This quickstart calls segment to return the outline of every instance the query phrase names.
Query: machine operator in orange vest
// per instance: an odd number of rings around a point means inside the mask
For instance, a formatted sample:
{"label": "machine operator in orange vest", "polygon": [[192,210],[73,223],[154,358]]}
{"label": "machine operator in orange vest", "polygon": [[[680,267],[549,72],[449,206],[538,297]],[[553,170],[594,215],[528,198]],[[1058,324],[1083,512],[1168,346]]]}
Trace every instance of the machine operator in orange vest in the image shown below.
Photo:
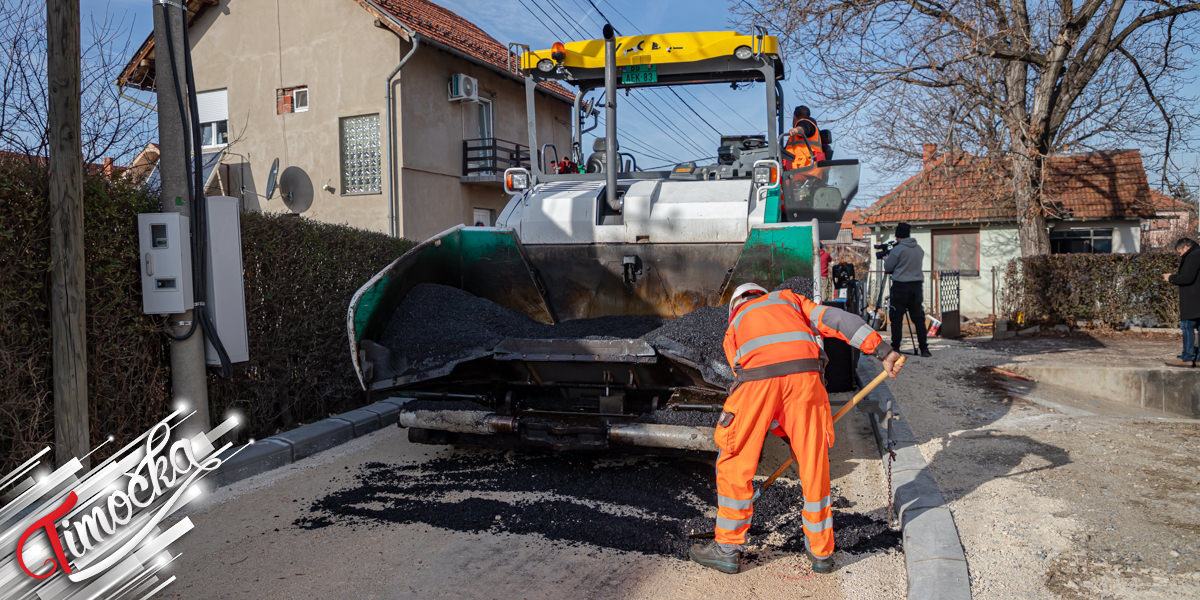
{"label": "machine operator in orange vest", "polygon": [[856,315],[836,308],[820,305],[789,290],[770,292],[757,284],[749,283],[737,287],[729,303],[729,324],[722,344],[736,377],[715,431],[715,441],[720,450],[716,463],[718,507],[714,541],[693,546],[688,554],[695,562],[728,573],[736,573],[753,513],[754,490],[752,482],[768,430],[787,439],[799,468],[803,493],[802,517],[806,552],[815,572],[827,573],[833,570],[834,533],[832,527],[828,450],[834,441],[832,413],[821,374],[827,358],[818,343],[818,335],[843,339],[862,352],[875,355],[892,378],[901,371],[900,356],[877,332]]}
{"label": "machine operator in orange vest", "polygon": [[788,133],[788,142],[784,149],[783,164],[785,170],[805,168],[811,165],[815,162],[825,160],[825,153],[822,145],[819,128],[815,121],[811,118],[808,106],[796,106],[793,117],[793,127]]}

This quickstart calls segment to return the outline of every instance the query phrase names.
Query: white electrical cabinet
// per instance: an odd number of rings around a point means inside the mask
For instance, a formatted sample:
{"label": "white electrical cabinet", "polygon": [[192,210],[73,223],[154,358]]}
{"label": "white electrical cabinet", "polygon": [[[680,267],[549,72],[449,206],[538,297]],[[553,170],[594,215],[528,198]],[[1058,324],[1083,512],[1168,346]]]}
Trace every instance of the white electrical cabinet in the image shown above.
{"label": "white electrical cabinet", "polygon": [[138,215],[139,245],[141,252],[141,273],[143,304],[143,312],[147,314],[178,314],[193,308],[192,270],[188,218],[176,213],[144,213]]}
{"label": "white electrical cabinet", "polygon": [[[206,198],[208,210],[207,306],[219,338],[232,363],[249,361],[249,355],[244,292],[242,249],[240,234],[240,204],[238,198],[226,196],[212,196]],[[206,338],[206,360],[209,365],[220,365],[220,360],[214,347]]]}

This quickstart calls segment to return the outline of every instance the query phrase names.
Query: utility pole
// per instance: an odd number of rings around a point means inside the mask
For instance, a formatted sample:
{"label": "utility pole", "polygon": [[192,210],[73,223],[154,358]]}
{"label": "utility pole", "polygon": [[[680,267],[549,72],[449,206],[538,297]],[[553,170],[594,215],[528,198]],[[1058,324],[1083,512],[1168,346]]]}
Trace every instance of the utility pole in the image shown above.
{"label": "utility pole", "polygon": [[[188,194],[189,132],[185,127],[185,115],[180,112],[180,105],[186,108],[188,104],[183,92],[185,85],[183,28],[187,26],[184,9],[180,8],[182,3],[170,2],[162,4],[155,3],[153,10],[156,59],[156,84],[160,154],[158,168],[161,175],[161,193],[162,211],[177,212],[192,219]],[[204,335],[197,323],[191,336],[181,341],[171,340],[170,355],[174,401],[186,403],[196,413],[182,425],[183,432],[207,431],[210,426]],[[193,309],[170,316],[168,328],[178,337],[187,334],[195,317]]]}
{"label": "utility pole", "polygon": [[48,0],[47,5],[48,100],[51,239],[51,322],[56,461],[60,466],[76,456],[85,461],[90,451],[87,388],[83,198],[83,168],[80,128],[80,0]]}

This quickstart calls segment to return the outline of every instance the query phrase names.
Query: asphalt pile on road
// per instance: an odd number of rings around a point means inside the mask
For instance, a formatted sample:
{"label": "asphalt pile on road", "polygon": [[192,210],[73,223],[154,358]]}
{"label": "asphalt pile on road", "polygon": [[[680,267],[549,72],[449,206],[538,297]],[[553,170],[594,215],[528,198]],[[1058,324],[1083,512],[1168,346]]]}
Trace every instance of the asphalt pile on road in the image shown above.
{"label": "asphalt pile on road", "polygon": [[[300,529],[319,529],[332,526],[375,527],[419,523],[456,531],[495,534],[532,534],[573,545],[601,547],[686,560],[692,533],[712,532],[715,516],[715,487],[711,465],[696,461],[646,457],[630,460],[583,455],[522,452],[477,451],[457,453],[416,464],[365,463],[346,486],[312,502],[308,515],[293,522]],[[758,500],[750,542],[752,546],[769,534],[783,535],[785,550],[803,552],[800,485],[796,481],[779,480]],[[835,509],[834,520],[839,550],[854,553],[885,551],[899,547],[900,539],[883,521],[864,514]],[[837,497],[834,507],[849,507],[847,500]]]}

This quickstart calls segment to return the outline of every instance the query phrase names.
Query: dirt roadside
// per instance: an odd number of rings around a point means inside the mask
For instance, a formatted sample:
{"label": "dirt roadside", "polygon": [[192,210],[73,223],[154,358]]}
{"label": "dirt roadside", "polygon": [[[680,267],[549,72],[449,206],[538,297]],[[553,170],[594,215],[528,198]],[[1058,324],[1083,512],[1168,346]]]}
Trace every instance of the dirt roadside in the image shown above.
{"label": "dirt roadside", "polygon": [[979,373],[978,368],[1017,360],[1095,360],[1114,355],[1102,339],[1077,350],[1067,343],[1029,352],[1019,343],[935,341],[932,359],[913,358],[900,378],[889,382],[955,518],[968,560],[973,597],[980,600],[1060,598],[1083,599],[1200,597],[1200,431],[1200,424],[1111,416],[1068,416],[1013,396]]}
{"label": "dirt roadside", "polygon": [[[836,493],[835,525],[842,533],[838,543],[857,552],[838,551],[839,570],[828,576],[813,575],[802,553],[795,550],[799,506],[787,499],[798,495],[798,482],[784,478],[763,496],[742,572],[731,577],[691,563],[678,554],[688,543],[684,529],[697,519],[710,527],[715,514],[711,462],[640,457],[587,459],[567,454],[526,454],[409,444],[404,430],[387,428],[301,462],[219,489],[186,512],[197,528],[172,547],[182,553],[171,572],[179,579],[166,590],[166,597],[195,598],[683,598],[721,597],[900,600],[906,588],[902,553],[894,546],[898,536],[878,526],[886,511],[882,467],[864,415],[854,412],[839,424],[831,462]],[[786,458],[786,447],[772,438],[759,472],[767,474]]]}

